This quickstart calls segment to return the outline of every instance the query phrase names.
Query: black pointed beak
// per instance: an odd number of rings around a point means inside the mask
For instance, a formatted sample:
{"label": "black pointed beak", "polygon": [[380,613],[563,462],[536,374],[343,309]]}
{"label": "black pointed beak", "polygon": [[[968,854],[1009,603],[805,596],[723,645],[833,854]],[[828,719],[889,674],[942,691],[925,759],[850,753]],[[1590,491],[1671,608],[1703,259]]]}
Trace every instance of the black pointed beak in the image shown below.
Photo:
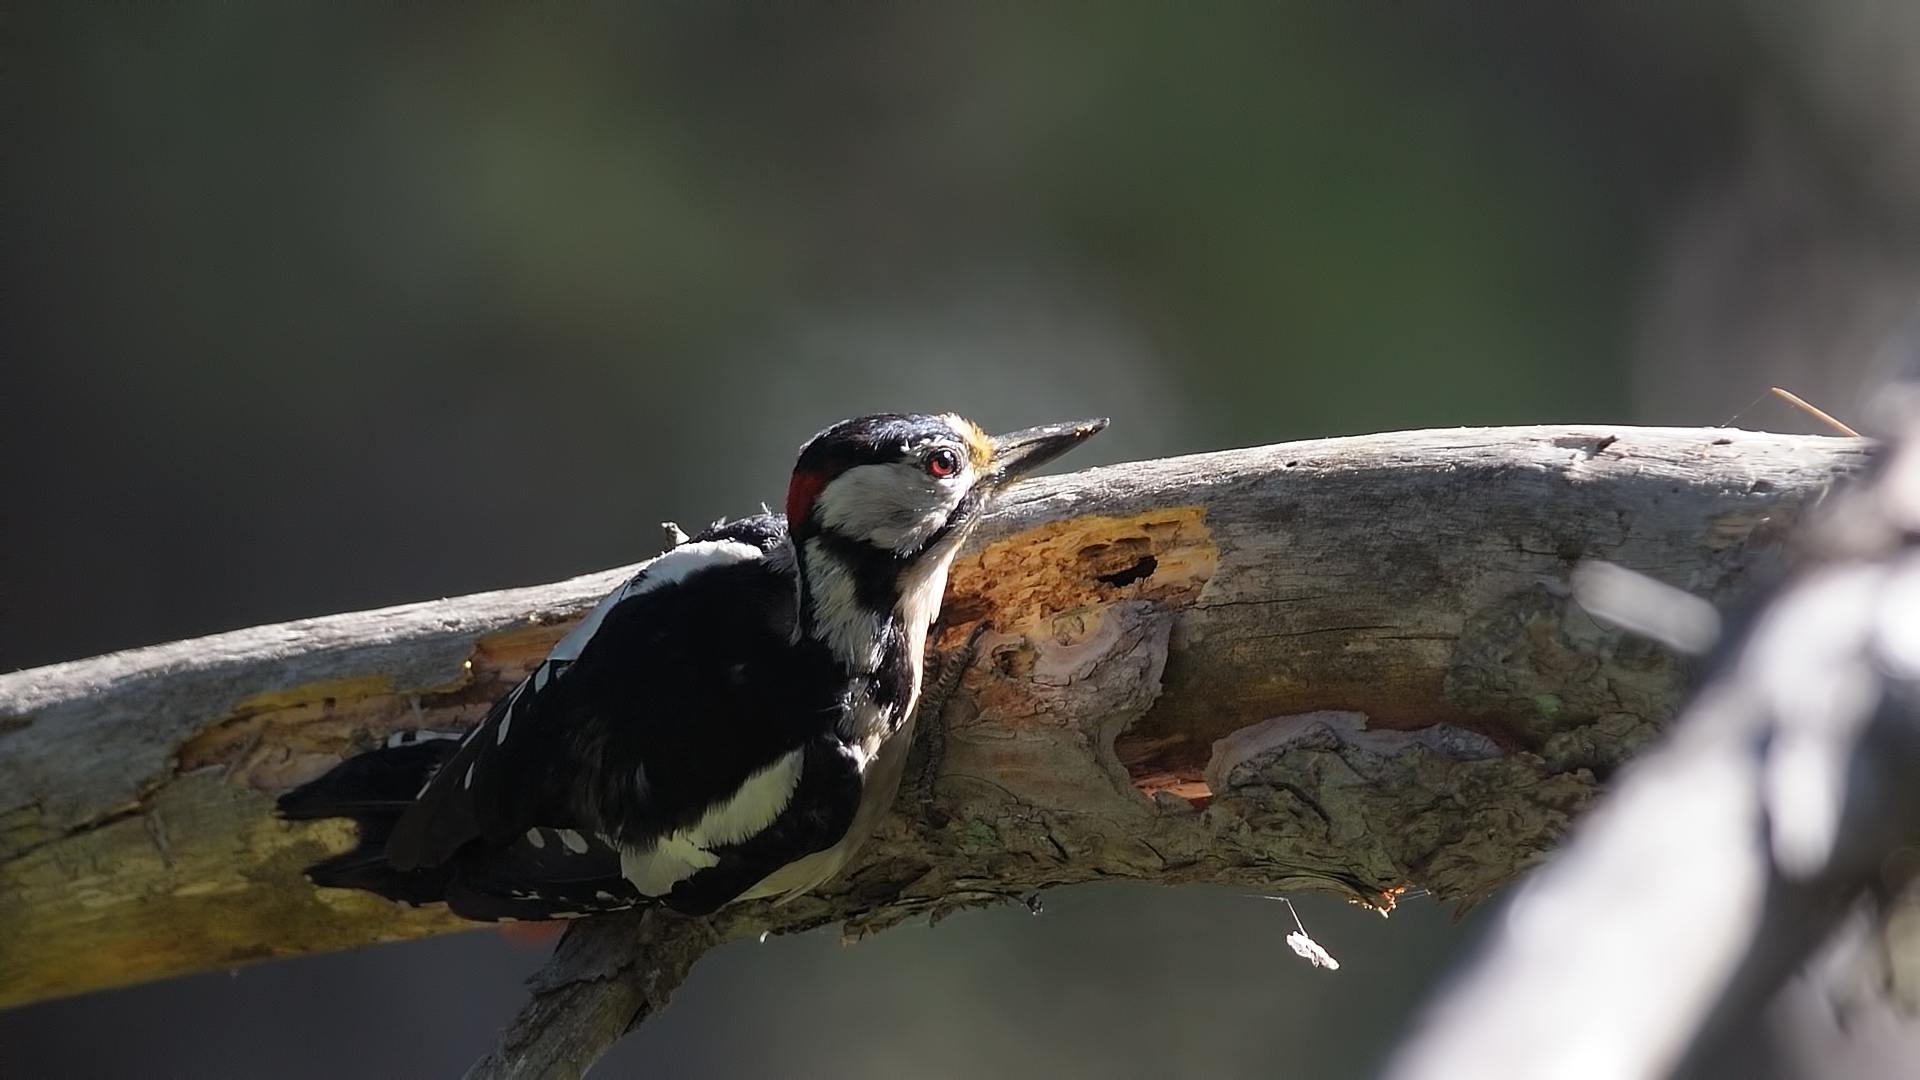
{"label": "black pointed beak", "polygon": [[1004,486],[1057,458],[1107,426],[1110,421],[1103,418],[1045,425],[993,437],[994,453],[991,478],[995,485]]}

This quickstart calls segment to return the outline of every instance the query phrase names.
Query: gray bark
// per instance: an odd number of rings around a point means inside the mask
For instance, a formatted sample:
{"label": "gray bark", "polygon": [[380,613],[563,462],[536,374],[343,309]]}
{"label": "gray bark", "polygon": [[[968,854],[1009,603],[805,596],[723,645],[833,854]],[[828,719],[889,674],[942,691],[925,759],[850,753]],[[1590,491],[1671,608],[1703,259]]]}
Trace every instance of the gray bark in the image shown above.
{"label": "gray bark", "polygon": [[1904,1047],[1882,1036],[1876,1049],[1821,1062],[1819,1077],[1914,1075],[1912,1019],[1920,1007],[1920,660],[1920,322],[1910,340],[1911,380],[1881,394],[1882,413],[1901,434],[1875,476],[1830,500],[1800,537],[1796,571],[1748,624],[1660,747],[1637,762],[1546,871],[1526,882],[1475,965],[1434,1002],[1388,1073],[1397,1080],[1498,1080],[1573,1075],[1636,1077],[1749,1075],[1795,1026],[1767,1013],[1783,983],[1821,953],[1806,981],[1846,1028],[1872,1029],[1875,1013],[1908,1020]]}

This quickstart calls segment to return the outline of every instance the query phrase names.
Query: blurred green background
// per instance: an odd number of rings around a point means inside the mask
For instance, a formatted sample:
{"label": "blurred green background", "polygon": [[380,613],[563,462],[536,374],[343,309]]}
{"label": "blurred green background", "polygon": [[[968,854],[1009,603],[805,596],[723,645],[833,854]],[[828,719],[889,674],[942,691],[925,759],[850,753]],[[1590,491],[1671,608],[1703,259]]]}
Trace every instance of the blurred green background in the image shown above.
{"label": "blurred green background", "polygon": [[[1920,6],[1700,0],[1696,3],[833,4],[14,6],[5,13],[4,326],[0,328],[0,666],[20,667],[264,622],[559,578],[644,557],[665,518],[695,525],[779,499],[795,446],[835,418],[880,409],[960,410],[993,430],[1095,414],[1115,423],[1074,465],[1390,428],[1570,421],[1720,423],[1776,382],[1846,414],[1870,380],[1877,341],[1920,292]],[[828,935],[731,948],[707,960],[667,1014],[616,1050],[603,1075],[742,1076],[1350,1076],[1364,1074],[1461,937],[1439,906],[1417,900],[1388,922],[1315,898],[1302,911],[1346,967],[1312,972],[1284,949],[1285,911],[1231,892],[1114,887],[1064,891],[1037,920],[1021,908],[973,914],[839,949]],[[0,1014],[0,1072],[21,1076],[451,1075],[482,1051],[540,956],[484,932],[120,991]],[[1743,424],[1818,430],[1768,403]]]}

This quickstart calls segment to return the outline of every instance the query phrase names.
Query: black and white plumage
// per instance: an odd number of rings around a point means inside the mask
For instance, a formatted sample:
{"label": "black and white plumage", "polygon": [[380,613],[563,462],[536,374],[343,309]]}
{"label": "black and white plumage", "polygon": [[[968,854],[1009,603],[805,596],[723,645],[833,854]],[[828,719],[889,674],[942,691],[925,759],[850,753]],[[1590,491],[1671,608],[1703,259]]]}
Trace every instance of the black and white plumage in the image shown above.
{"label": "black and white plumage", "polygon": [[892,801],[905,761],[927,634],[937,616],[950,564],[994,492],[1105,427],[1105,420],[1052,425],[994,438],[957,416],[883,414],[845,421],[817,435],[800,452],[783,517],[768,514],[714,527],[655,559],[607,597],[465,738],[416,732],[354,759],[281,798],[281,813],[290,818],[353,817],[361,829],[358,847],[310,868],[315,884],[364,889],[412,904],[445,900],[457,915],[483,920],[563,918],[657,901],[686,914],[705,914],[736,898],[797,896],[837,873]]}

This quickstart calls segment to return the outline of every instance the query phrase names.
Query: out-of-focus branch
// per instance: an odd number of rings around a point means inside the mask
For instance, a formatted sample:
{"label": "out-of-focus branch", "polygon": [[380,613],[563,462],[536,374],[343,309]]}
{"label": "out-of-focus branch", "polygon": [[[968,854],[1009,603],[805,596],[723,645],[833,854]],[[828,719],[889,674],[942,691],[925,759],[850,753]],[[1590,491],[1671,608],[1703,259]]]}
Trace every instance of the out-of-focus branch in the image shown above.
{"label": "out-of-focus branch", "polygon": [[[907,806],[885,823],[850,874],[784,907],[740,906],[698,933],[721,936],[846,922],[855,933],[1050,886],[1108,877],[1326,889],[1384,907],[1401,887],[1471,898],[1498,888],[1547,847],[1607,774],[1657,733],[1677,701],[1684,669],[1660,650],[1594,623],[1567,601],[1567,570],[1580,557],[1606,558],[1723,602],[1760,574],[1789,522],[1868,454],[1860,441],[1701,430],[1549,427],[1397,433],[1123,465],[1027,483],[985,526],[951,578],[947,645],[989,616],[994,626],[949,708],[931,815]],[[177,973],[449,930],[461,925],[439,912],[402,910],[371,896],[307,887],[299,868],[348,842],[343,824],[275,821],[271,797],[397,729],[471,725],[624,570],[553,585],[267,627],[0,676],[0,1000],[15,1003]]]}
{"label": "out-of-focus branch", "polygon": [[1890,389],[1882,402],[1899,438],[1872,479],[1839,493],[1811,524],[1801,544],[1802,563],[1716,664],[1716,671],[1660,749],[1639,760],[1555,862],[1521,891],[1476,965],[1441,994],[1389,1074],[1401,1080],[1495,1080],[1557,1076],[1644,1078],[1717,1070],[1766,1027],[1760,1016],[1774,994],[1850,914],[1867,914],[1879,926],[1865,944],[1873,992],[1920,1007],[1914,922],[1920,911],[1920,617],[1920,331],[1916,325],[1913,378]]}

